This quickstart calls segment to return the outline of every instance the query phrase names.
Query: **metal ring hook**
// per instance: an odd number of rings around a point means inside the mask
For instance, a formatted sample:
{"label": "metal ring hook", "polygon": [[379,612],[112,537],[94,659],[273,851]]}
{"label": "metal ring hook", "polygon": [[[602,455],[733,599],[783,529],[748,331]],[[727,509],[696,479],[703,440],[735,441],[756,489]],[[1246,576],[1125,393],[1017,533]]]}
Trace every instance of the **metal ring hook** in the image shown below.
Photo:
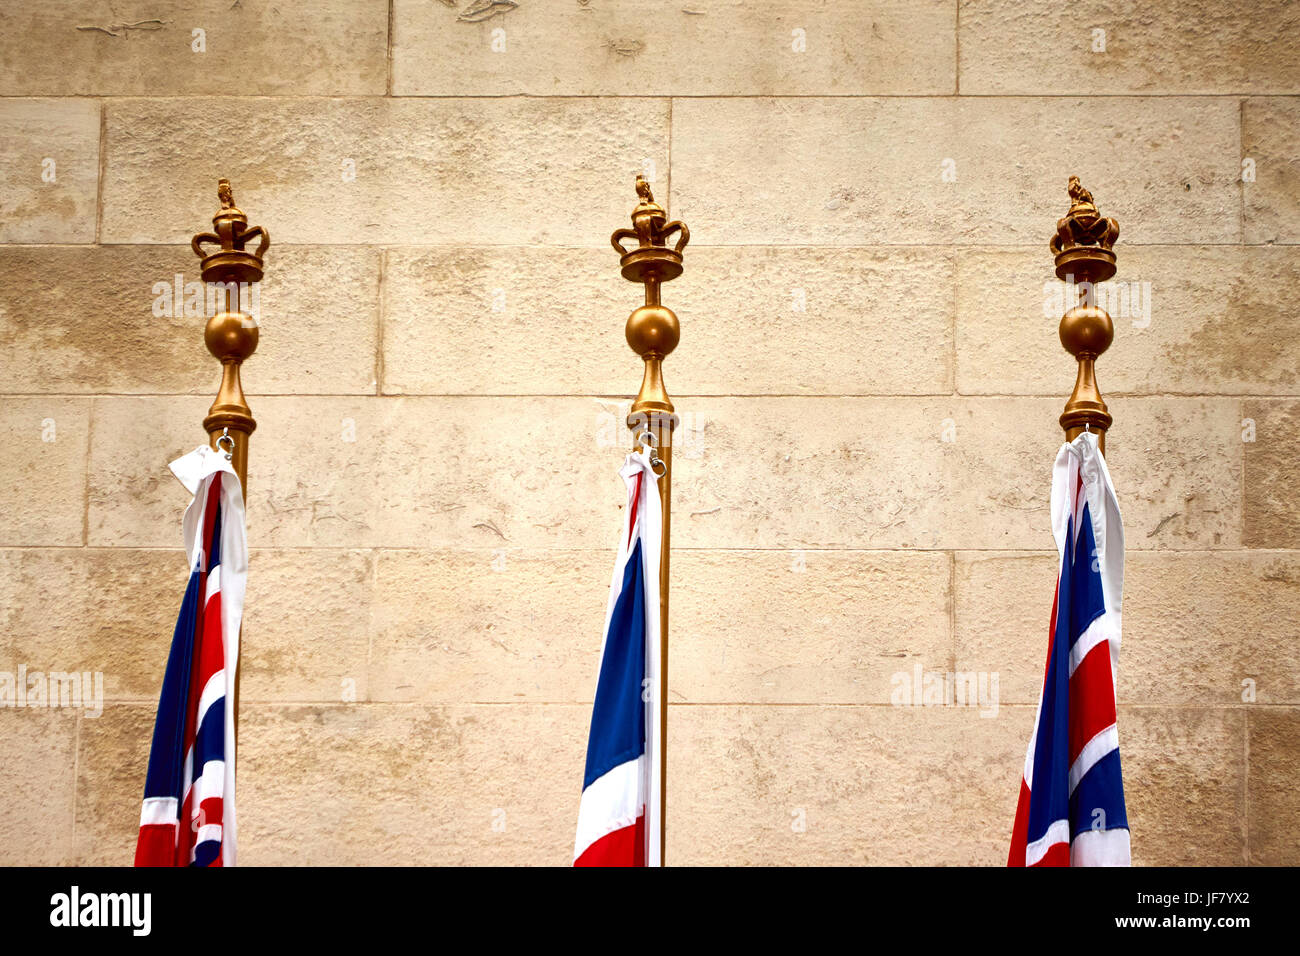
{"label": "metal ring hook", "polygon": [[[236,445],[235,440],[230,436],[228,426],[223,429],[222,435],[218,437],[215,443],[217,447],[224,455],[227,461],[232,460],[233,455]],[[223,442],[229,443],[228,451],[223,446]]]}
{"label": "metal ring hook", "polygon": [[636,440],[639,445],[646,446],[650,449],[650,466],[653,473],[659,478],[666,474],[667,466],[655,453],[657,441],[653,433],[647,429],[636,436]]}

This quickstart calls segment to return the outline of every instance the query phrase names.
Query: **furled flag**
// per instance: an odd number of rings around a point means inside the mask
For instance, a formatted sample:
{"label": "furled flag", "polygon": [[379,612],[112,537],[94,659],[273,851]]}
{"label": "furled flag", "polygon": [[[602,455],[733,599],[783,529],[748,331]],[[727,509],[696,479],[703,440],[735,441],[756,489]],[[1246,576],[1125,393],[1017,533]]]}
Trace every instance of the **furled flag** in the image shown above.
{"label": "furled flag", "polygon": [[629,455],[620,473],[628,489],[628,505],[608,602],[599,673],[591,723],[574,853],[574,866],[660,866],[660,770],[658,756],[659,696],[656,692],[660,643],[660,589],[661,505],[650,449]]}
{"label": "furled flag", "polygon": [[174,634],[163,682],[146,779],[135,866],[229,866],[235,864],[235,794],[234,687],[247,567],[244,507],[239,480],[224,455],[204,446],[170,464],[171,470],[194,497],[184,516],[183,528],[191,573]]}
{"label": "furled flag", "polygon": [[1130,838],[1124,800],[1117,729],[1116,680],[1120,645],[1124,547],[1121,517],[1106,463],[1098,447],[1098,434],[1086,431],[1060,449],[1054,466],[1051,499],[1052,523],[1060,560],[1043,689],[1026,757],[1008,866],[1129,866]]}

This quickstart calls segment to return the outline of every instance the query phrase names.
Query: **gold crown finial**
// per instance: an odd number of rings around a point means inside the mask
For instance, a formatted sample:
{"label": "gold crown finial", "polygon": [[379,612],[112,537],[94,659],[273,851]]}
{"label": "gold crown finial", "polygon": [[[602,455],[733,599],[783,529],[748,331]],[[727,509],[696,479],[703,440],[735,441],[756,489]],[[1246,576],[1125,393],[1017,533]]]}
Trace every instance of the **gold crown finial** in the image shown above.
{"label": "gold crown finial", "polygon": [[[688,228],[680,221],[668,222],[665,208],[654,200],[651,184],[643,175],[637,175],[635,186],[638,202],[631,215],[632,228],[620,228],[611,235],[611,243],[620,255],[621,274],[627,279],[645,285],[645,304],[634,310],[627,320],[625,335],[630,347],[646,361],[642,387],[632,405],[629,427],[661,420],[668,424],[668,435],[676,419],[662,379],[662,360],[678,345],[681,327],[675,313],[661,303],[661,284],[681,275],[683,270],[682,252],[691,238]],[[668,247],[668,239],[676,233],[678,239],[673,247]],[[636,246],[624,247],[621,240],[636,240]]]}
{"label": "gold crown finial", "polygon": [[[233,190],[228,179],[220,178],[217,191],[220,208],[213,218],[213,231],[194,235],[191,242],[192,251],[202,260],[202,275],[206,282],[252,282],[262,279],[263,257],[270,245],[269,232],[260,226],[249,227],[247,216],[234,205]],[[245,247],[250,239],[261,238],[255,252],[246,251]],[[219,247],[209,254],[203,248],[205,243]]]}
{"label": "gold crown finial", "polygon": [[1113,246],[1119,234],[1118,222],[1101,215],[1090,191],[1083,187],[1078,176],[1069,176],[1068,187],[1071,204],[1065,218],[1059,220],[1049,247],[1055,256],[1056,275],[1079,290],[1081,301],[1063,314],[1058,331],[1062,344],[1078,363],[1076,385],[1059,420],[1070,441],[1086,428],[1098,432],[1100,446],[1104,452],[1105,435],[1113,421],[1102,397],[1095,377],[1095,361],[1113,342],[1114,327],[1111,317],[1099,306],[1095,286],[1113,277],[1117,268]]}
{"label": "gold crown finial", "polygon": [[[665,208],[654,200],[650,183],[639,173],[636,179],[636,191],[639,201],[631,214],[632,228],[620,228],[611,235],[611,244],[620,253],[623,276],[631,281],[645,282],[652,281],[660,282],[674,279],[682,273],[682,252],[689,241],[689,229],[680,221],[668,222]],[[638,241],[636,248],[626,249],[622,243],[626,238]],[[679,236],[673,248],[667,248],[667,239],[676,232]]]}
{"label": "gold crown finial", "polygon": [[1064,279],[1069,275],[1088,282],[1105,281],[1115,274],[1115,257],[1112,250],[1120,231],[1116,220],[1101,216],[1090,191],[1083,187],[1079,178],[1072,175],[1068,181],[1068,194],[1072,202],[1066,216],[1058,221],[1056,231],[1050,242],[1050,248],[1055,257],[1058,277]]}

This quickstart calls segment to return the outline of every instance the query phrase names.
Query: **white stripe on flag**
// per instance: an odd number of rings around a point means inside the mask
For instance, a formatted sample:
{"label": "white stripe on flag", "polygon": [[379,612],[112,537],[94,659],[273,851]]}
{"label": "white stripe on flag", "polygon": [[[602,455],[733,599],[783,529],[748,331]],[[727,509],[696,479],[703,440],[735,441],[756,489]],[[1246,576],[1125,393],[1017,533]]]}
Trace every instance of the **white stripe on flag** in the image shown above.
{"label": "white stripe on flag", "polygon": [[140,826],[168,824],[178,824],[178,801],[173,797],[150,797],[143,800],[141,815]]}
{"label": "white stripe on flag", "polygon": [[192,815],[198,816],[202,801],[211,798],[222,798],[225,778],[225,765],[223,760],[210,760],[203,766],[201,775],[192,783],[191,810]]}
{"label": "white stripe on flag", "polygon": [[209,570],[209,575],[207,579],[206,590],[204,605],[206,610],[206,605],[210,602],[213,596],[220,593],[221,589],[221,584],[220,565],[218,564]]}
{"label": "white stripe on flag", "polygon": [[196,832],[196,837],[194,845],[190,851],[190,863],[195,862],[197,857],[197,850],[200,845],[206,842],[220,842],[222,838],[222,826],[219,824],[208,824],[199,828]]}
{"label": "white stripe on flag", "polygon": [[1069,843],[1069,820],[1061,819],[1053,822],[1048,829],[1043,837],[1038,840],[1028,844],[1026,851],[1025,866],[1032,866],[1040,862],[1053,845]]}
{"label": "white stripe on flag", "polygon": [[582,793],[575,843],[574,860],[578,859],[591,845],[610,833],[635,824],[637,818],[643,815],[645,803],[644,784],[647,758],[643,755],[615,767],[591,783]]}
{"label": "white stripe on flag", "polygon": [[1071,843],[1071,866],[1131,866],[1130,833],[1128,829],[1097,830],[1089,829],[1078,834]]}
{"label": "white stripe on flag", "polygon": [[1112,751],[1118,748],[1117,724],[1113,724],[1098,733],[1084,745],[1069,771],[1069,784],[1071,796],[1079,783],[1094,765]]}

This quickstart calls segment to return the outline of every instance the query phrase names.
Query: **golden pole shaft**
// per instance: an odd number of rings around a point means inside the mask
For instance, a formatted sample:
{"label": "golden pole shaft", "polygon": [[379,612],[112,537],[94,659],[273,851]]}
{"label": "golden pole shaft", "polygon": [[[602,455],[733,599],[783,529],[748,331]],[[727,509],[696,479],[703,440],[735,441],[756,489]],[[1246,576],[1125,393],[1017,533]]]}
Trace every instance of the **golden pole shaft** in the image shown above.
{"label": "golden pole shaft", "polygon": [[664,464],[664,472],[658,482],[662,516],[662,546],[660,562],[660,650],[658,695],[659,699],[658,758],[660,765],[660,861],[663,866],[666,858],[667,732],[668,694],[669,630],[671,484],[672,470],[672,439],[676,416],[655,416],[657,420],[653,429],[658,457]]}
{"label": "golden pole shaft", "polygon": [[[253,354],[258,344],[259,330],[255,316],[243,310],[246,297],[251,304],[253,284],[261,280],[263,273],[263,256],[269,246],[269,233],[261,227],[249,227],[246,215],[235,206],[229,182],[222,178],[218,185],[219,210],[213,219],[213,232],[194,235],[190,246],[201,259],[202,278],[225,297],[224,307],[209,319],[204,334],[207,349],[222,363],[222,376],[218,393],[203,423],[211,447],[220,452],[229,452],[232,467],[239,479],[243,501],[247,506],[247,471],[250,436],[257,426],[242,389],[241,370],[243,361]],[[241,668],[236,665],[234,681],[233,709],[236,745],[238,740]],[[255,253],[245,249],[247,241],[256,238],[260,240]],[[208,254],[202,247],[207,243],[218,247]],[[242,628],[240,654],[242,659]]]}
{"label": "golden pole shaft", "polygon": [[[654,454],[665,468],[657,480],[662,516],[659,592],[660,654],[658,665],[658,745],[656,757],[659,771],[659,837],[660,866],[666,862],[667,761],[671,489],[673,433],[678,420],[663,382],[661,361],[676,348],[681,332],[677,316],[660,302],[661,284],[682,274],[682,251],[689,241],[689,230],[681,222],[668,222],[664,208],[655,202],[648,182],[638,175],[636,188],[640,200],[632,215],[633,228],[616,230],[610,240],[620,254],[622,276],[645,285],[645,304],[631,313],[624,332],[631,348],[644,359],[643,381],[626,421],[638,445],[645,430],[653,435]],[[667,246],[667,238],[676,232],[679,237],[673,249]],[[620,242],[625,239],[637,240],[637,247],[625,248]]]}

